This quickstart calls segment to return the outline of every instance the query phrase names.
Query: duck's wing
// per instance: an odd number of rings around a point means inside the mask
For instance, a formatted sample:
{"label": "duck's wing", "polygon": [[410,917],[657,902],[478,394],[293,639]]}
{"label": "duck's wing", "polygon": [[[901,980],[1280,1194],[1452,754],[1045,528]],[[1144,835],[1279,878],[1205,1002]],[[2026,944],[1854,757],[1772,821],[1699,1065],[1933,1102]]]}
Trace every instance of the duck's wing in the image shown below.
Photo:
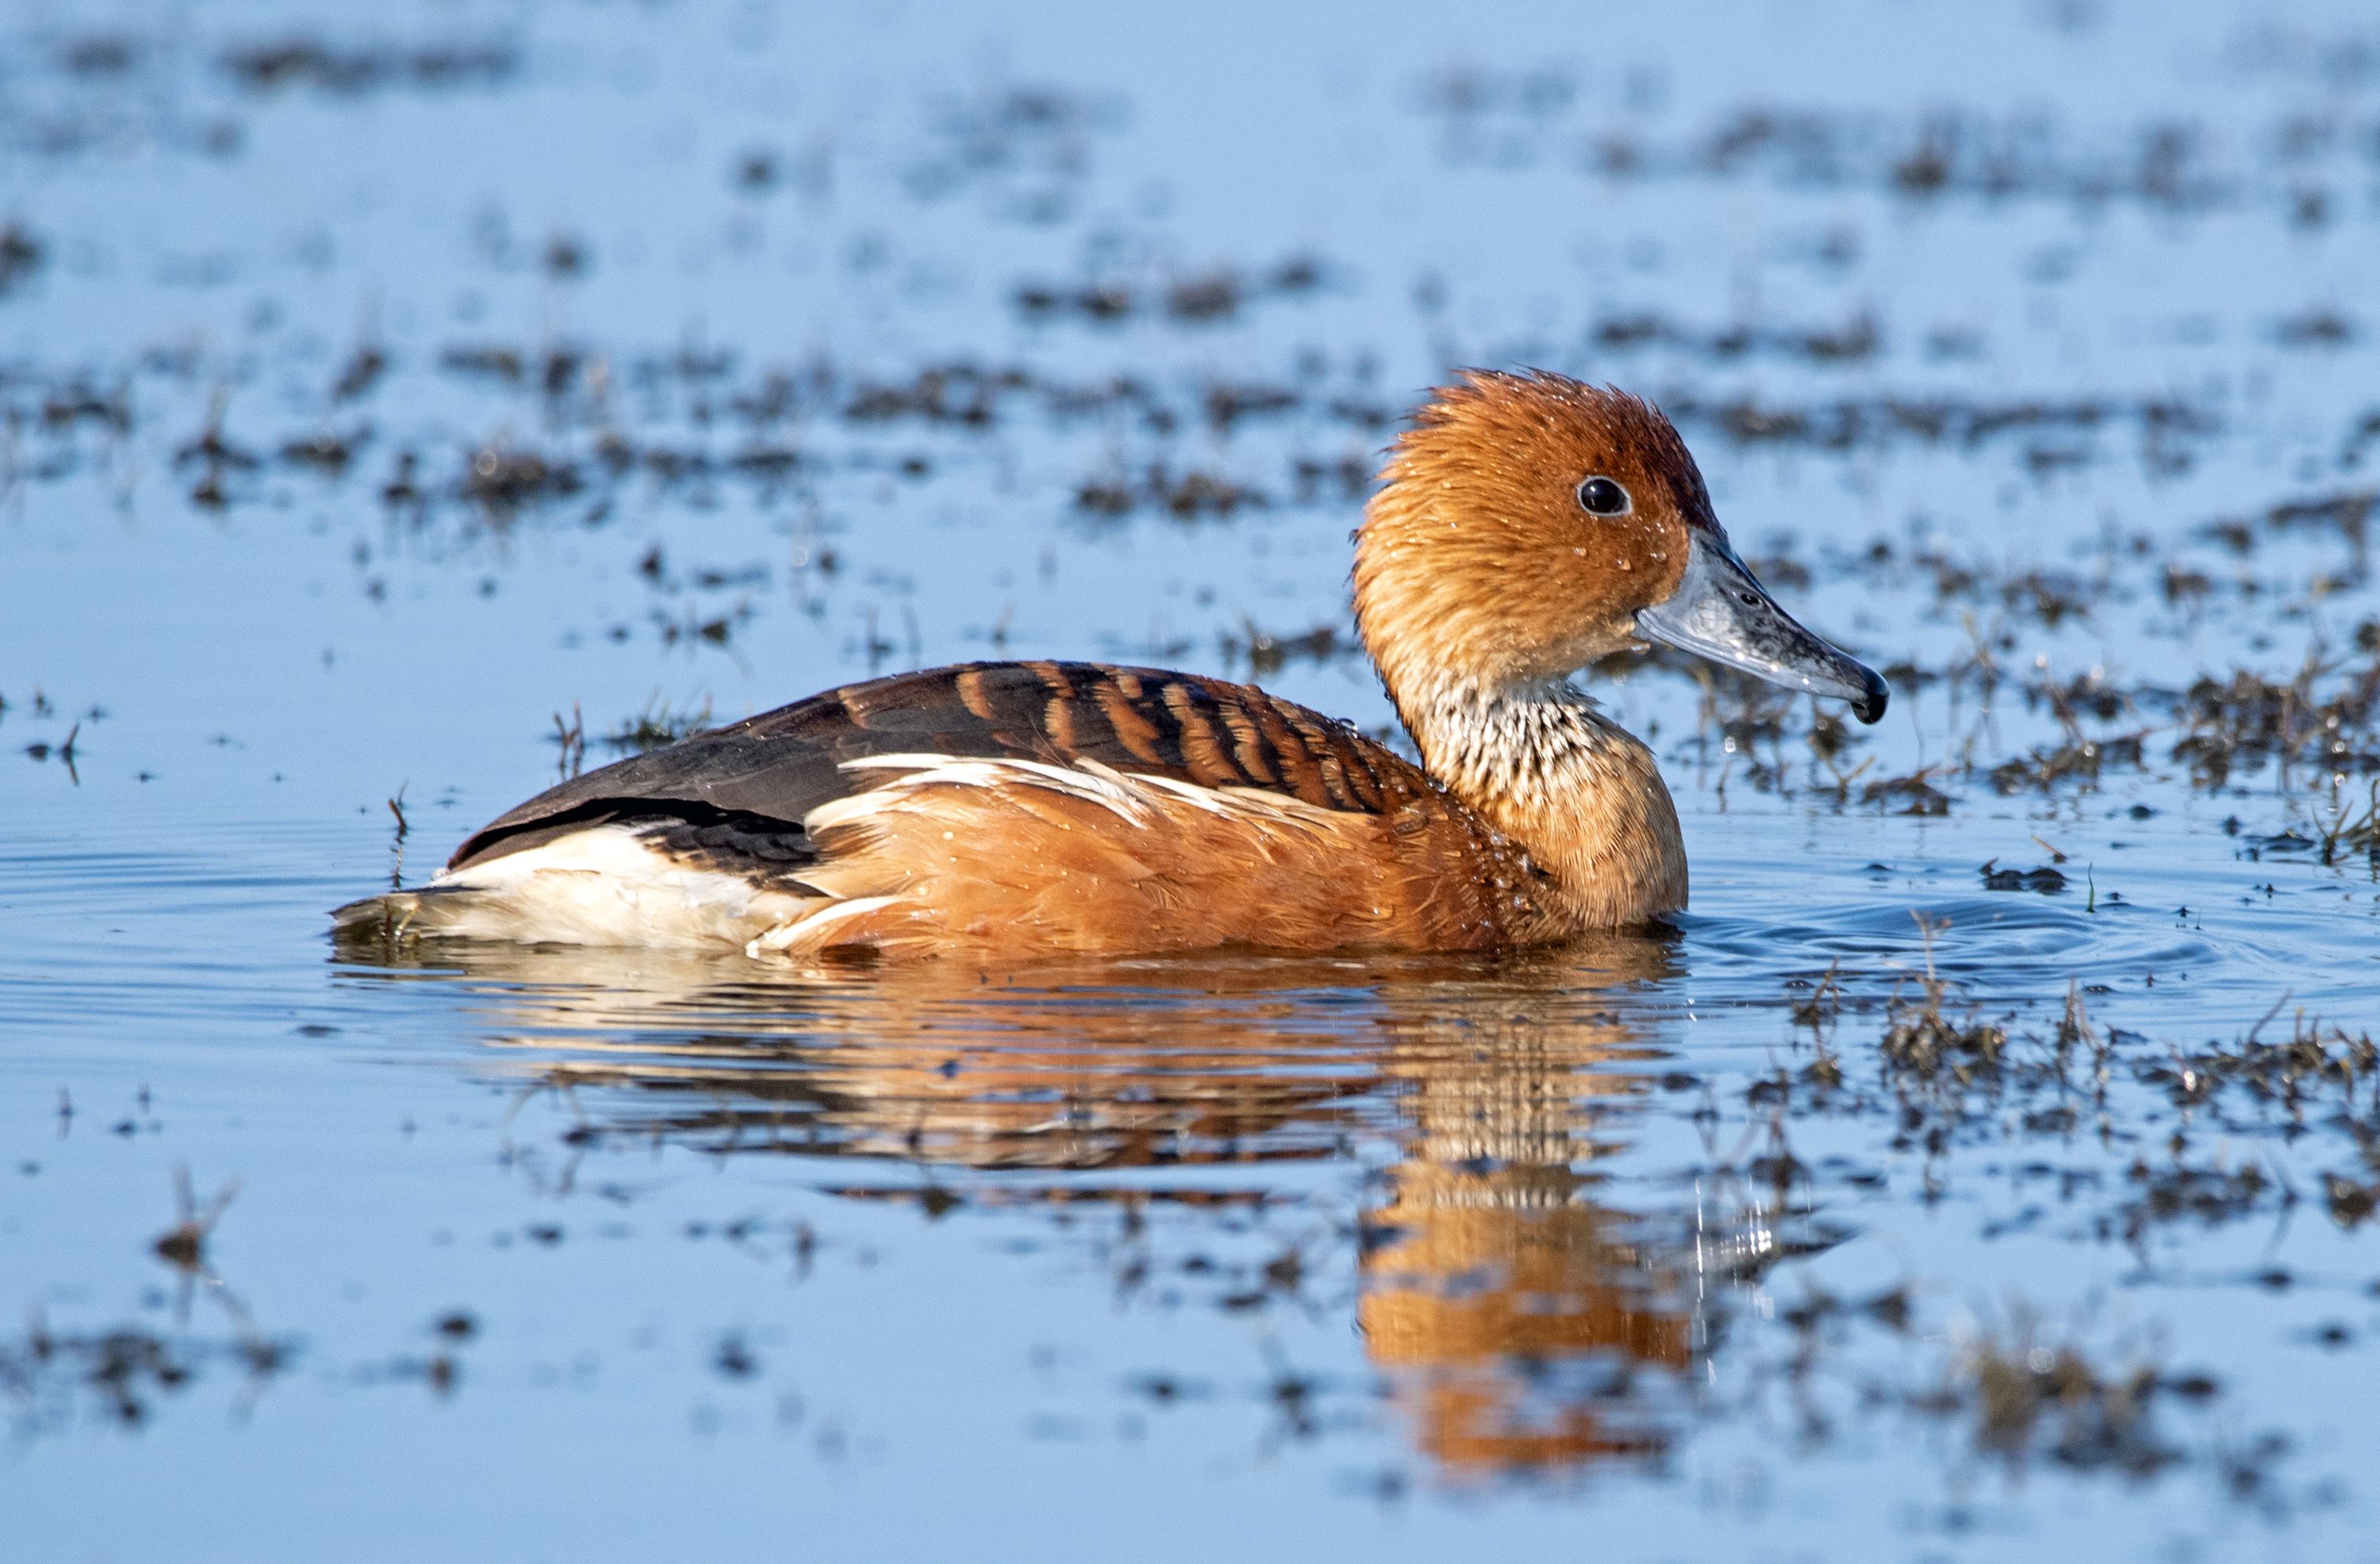
{"label": "duck's wing", "polygon": [[783,856],[790,867],[808,856],[800,823],[820,806],[878,786],[907,761],[1007,761],[1068,769],[1092,766],[1209,789],[1247,789],[1288,794],[1322,809],[1389,815],[1438,793],[1423,771],[1341,722],[1242,685],[1154,670],[1070,662],[973,663],[905,673],[844,687],[586,773],[530,799],[472,834],[449,861],[452,870],[540,845],[574,830],[621,818],[677,818],[739,853]]}

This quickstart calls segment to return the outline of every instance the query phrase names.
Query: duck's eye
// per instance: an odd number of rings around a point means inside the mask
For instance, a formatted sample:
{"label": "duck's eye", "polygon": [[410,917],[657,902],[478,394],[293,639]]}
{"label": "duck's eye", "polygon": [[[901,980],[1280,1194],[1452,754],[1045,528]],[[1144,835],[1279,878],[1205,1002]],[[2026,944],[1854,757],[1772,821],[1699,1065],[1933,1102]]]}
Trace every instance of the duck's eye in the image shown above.
{"label": "duck's eye", "polygon": [[1584,479],[1577,491],[1577,499],[1581,507],[1589,514],[1603,516],[1615,516],[1626,514],[1631,508],[1631,500],[1627,491],[1621,484],[1607,477],[1597,476]]}

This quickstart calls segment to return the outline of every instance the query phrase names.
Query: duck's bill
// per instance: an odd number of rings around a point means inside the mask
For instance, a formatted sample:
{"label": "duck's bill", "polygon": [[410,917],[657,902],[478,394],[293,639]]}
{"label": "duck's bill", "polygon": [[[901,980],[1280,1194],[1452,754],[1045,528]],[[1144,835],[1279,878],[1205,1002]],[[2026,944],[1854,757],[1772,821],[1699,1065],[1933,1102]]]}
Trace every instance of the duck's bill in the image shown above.
{"label": "duck's bill", "polygon": [[1886,710],[1889,690],[1883,677],[1809,631],[1779,606],[1724,540],[1695,533],[1683,579],[1670,600],[1636,614],[1638,631],[1650,639],[1790,688],[1846,699],[1863,722],[1875,724]]}

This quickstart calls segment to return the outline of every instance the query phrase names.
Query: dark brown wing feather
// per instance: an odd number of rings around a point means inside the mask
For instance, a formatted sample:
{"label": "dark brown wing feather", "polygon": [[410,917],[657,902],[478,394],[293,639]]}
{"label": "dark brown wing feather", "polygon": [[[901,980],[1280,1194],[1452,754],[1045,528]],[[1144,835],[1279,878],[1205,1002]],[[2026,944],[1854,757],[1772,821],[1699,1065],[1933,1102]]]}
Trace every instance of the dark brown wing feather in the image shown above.
{"label": "dark brown wing feather", "polygon": [[847,760],[905,752],[1064,763],[1084,759],[1205,786],[1251,787],[1289,794],[1324,808],[1388,815],[1438,792],[1423,771],[1342,723],[1246,685],[1172,673],[1083,663],[1038,661],[971,664],[905,673],[836,689],[587,773],[521,804],[468,838],[449,863],[455,868],[536,845],[569,830],[612,819],[657,818],[686,822],[694,837],[735,855],[749,847],[790,871],[809,856],[798,823],[815,807],[868,784],[839,768]]}

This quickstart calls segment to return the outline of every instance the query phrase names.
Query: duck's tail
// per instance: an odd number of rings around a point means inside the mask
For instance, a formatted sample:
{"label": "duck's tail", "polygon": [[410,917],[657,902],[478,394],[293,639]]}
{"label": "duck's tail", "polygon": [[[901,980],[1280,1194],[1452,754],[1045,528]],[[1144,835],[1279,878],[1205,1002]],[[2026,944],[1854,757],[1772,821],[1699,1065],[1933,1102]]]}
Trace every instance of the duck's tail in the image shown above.
{"label": "duck's tail", "polygon": [[332,911],[334,940],[340,944],[374,943],[391,946],[421,937],[471,937],[469,927],[473,922],[475,890],[461,886],[442,886],[435,883],[409,889],[402,889],[349,903]]}

